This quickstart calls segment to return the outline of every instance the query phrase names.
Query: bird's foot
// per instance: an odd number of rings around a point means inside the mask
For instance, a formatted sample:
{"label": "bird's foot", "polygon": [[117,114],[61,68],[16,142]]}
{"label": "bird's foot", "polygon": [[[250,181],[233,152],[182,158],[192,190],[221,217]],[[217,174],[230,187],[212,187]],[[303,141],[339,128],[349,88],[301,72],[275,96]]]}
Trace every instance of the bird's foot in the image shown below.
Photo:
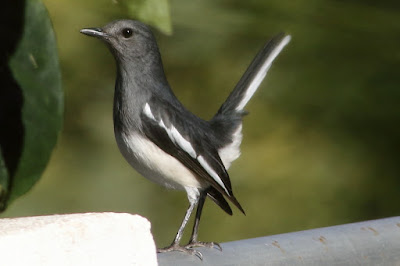
{"label": "bird's foot", "polygon": [[172,251],[177,251],[182,252],[188,254],[197,256],[200,260],[203,260],[203,256],[202,256],[201,252],[198,251],[194,249],[189,245],[183,246],[179,246],[181,245],[177,244],[174,243],[169,246],[164,248],[158,249],[157,248],[157,253],[164,253]]}
{"label": "bird's foot", "polygon": [[215,248],[221,251],[222,251],[222,248],[219,243],[213,242],[208,242],[194,241],[190,241],[185,247],[185,248],[189,248],[191,249],[195,247],[200,247]]}

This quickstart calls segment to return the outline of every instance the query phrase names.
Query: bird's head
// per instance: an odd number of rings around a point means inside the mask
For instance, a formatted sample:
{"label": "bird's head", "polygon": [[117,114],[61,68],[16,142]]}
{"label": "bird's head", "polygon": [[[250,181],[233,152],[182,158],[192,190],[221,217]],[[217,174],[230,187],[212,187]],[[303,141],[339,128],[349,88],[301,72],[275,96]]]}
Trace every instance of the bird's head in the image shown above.
{"label": "bird's head", "polygon": [[107,44],[117,60],[123,60],[143,57],[150,53],[158,52],[158,49],[155,38],[148,26],[138,21],[132,20],[116,20],[101,28],[86,28],[81,30],[80,32],[86,35],[98,38]]}

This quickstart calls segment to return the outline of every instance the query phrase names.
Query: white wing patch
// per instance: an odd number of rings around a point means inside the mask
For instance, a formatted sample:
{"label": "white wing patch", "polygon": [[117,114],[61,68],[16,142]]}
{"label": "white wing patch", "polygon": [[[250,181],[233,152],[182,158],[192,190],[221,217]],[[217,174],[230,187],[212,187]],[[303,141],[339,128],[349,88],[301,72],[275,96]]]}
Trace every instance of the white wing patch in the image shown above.
{"label": "white wing patch", "polygon": [[189,141],[186,140],[178,131],[172,124],[171,127],[168,131],[167,127],[166,129],[170,138],[172,137],[173,141],[174,139],[176,144],[177,144],[191,156],[191,157],[196,158],[196,153]]}
{"label": "white wing patch", "polygon": [[201,155],[197,157],[197,159],[201,165],[207,172],[225,191],[229,196],[229,193],[226,188],[220,177],[218,175],[210,166]]}
{"label": "white wing patch", "polygon": [[[171,128],[167,128],[162,119],[157,123],[161,126],[161,127],[165,129],[169,137],[173,142],[173,143],[177,145],[190,155],[192,157],[196,159],[197,155],[193,147],[190,143],[190,142],[185,139],[173,125],[171,125]],[[144,114],[149,118],[157,122],[157,121],[152,113],[151,109],[148,103],[146,103],[144,109]]]}
{"label": "white wing patch", "polygon": [[[157,122],[161,127],[165,129],[169,137],[173,143],[177,145],[190,155],[191,157],[196,159],[204,169],[226,192],[228,194],[229,194],[222,180],[218,175],[201,155],[197,156],[197,154],[190,142],[185,139],[173,125],[169,128],[164,124],[163,120],[157,121],[152,112],[150,107],[148,103],[146,103],[143,111],[146,116],[151,119]],[[238,136],[241,141],[241,126],[238,134],[234,134]],[[235,142],[235,147],[237,141],[233,141]],[[237,155],[235,159],[239,156]]]}
{"label": "white wing patch", "polygon": [[276,46],[264,63],[249,86],[246,92],[244,97],[237,107],[236,106],[236,111],[241,111],[246,105],[256,91],[259,86],[265,77],[271,65],[274,60],[282,50],[289,42],[292,36],[288,35],[280,42],[278,46]]}
{"label": "white wing patch", "polygon": [[156,120],[153,114],[152,113],[151,109],[148,103],[146,103],[143,112],[144,110],[144,114],[148,117],[153,120]]}

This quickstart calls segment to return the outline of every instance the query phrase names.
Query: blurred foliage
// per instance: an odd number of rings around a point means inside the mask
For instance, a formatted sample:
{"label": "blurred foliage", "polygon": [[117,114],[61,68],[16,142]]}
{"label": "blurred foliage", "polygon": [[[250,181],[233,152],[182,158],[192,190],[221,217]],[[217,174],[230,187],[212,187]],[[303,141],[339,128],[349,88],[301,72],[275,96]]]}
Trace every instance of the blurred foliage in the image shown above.
{"label": "blurred foliage", "polygon": [[[18,6],[22,8],[5,8],[9,11],[13,11],[9,16],[20,17],[20,23],[1,24],[9,31],[20,32],[13,45],[7,68],[11,71],[2,71],[2,101],[0,125],[2,126],[1,140],[2,158],[5,162],[0,162],[0,176],[3,197],[1,203],[1,210],[11,201],[25,193],[37,182],[44,170],[54,147],[62,125],[63,101],[63,94],[61,88],[61,80],[57,49],[53,29],[47,12],[43,4],[40,0],[19,1]],[[15,27],[6,27],[13,24]]]}
{"label": "blurred foliage", "polygon": [[121,5],[122,9],[126,11],[128,17],[133,17],[143,22],[156,27],[163,32],[167,34],[171,34],[172,30],[170,15],[169,5],[168,0],[121,0]]}
{"label": "blurred foliage", "polygon": [[[227,241],[370,219],[400,215],[400,168],[398,152],[400,132],[400,88],[400,49],[400,4],[396,1],[348,1],[326,0],[309,1],[203,0],[184,1],[172,0],[170,4],[173,29],[173,36],[157,35],[169,82],[180,99],[190,110],[206,119],[211,117],[236,83],[260,47],[274,34],[284,31],[292,35],[292,40],[275,62],[262,86],[247,107],[250,115],[245,118],[242,155],[229,170],[235,194],[246,211],[246,217],[234,210],[234,217],[227,216],[214,204],[207,201],[200,227],[200,240]],[[115,69],[114,61],[106,47],[97,41],[79,35],[80,28],[101,26],[110,21],[124,16],[118,3],[110,0],[58,1],[46,0],[46,5],[49,9],[58,39],[66,98],[65,126],[59,145],[44,176],[29,194],[15,202],[5,214],[7,217],[70,212],[111,211],[137,213],[150,219],[158,247],[169,244],[177,230],[188,204],[184,192],[172,192],[151,183],[132,170],[119,153],[113,136],[112,117],[112,104]]]}

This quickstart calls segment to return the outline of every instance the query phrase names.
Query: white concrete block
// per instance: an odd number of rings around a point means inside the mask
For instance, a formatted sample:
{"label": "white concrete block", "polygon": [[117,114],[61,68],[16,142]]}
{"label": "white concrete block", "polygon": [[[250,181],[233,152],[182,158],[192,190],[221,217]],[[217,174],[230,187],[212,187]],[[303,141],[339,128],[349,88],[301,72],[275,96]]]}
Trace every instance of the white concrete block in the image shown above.
{"label": "white concrete block", "polygon": [[141,216],[124,213],[84,213],[82,214],[73,214],[0,219],[0,265],[15,266],[28,265],[32,266],[41,265],[75,265],[110,265],[114,266],[129,265],[157,265],[156,247],[150,230],[151,226],[149,221]]}

